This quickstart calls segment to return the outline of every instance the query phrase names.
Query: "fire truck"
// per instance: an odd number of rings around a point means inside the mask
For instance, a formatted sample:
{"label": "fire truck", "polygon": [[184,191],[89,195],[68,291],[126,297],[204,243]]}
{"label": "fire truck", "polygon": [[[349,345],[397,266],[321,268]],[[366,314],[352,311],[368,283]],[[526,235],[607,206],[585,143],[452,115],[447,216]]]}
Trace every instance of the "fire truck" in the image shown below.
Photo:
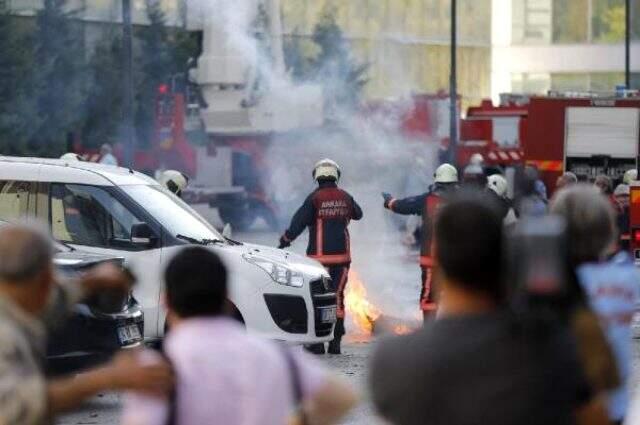
{"label": "fire truck", "polygon": [[[217,209],[222,221],[239,230],[249,228],[259,216],[272,228],[279,227],[277,208],[266,194],[264,183],[270,176],[264,158],[271,144],[292,133],[321,126],[324,122],[322,89],[316,84],[294,84],[285,70],[279,0],[250,0],[251,9],[237,8],[232,1],[219,6],[228,9],[222,12],[206,2],[195,3],[189,10],[189,30],[199,33],[202,53],[187,72],[174,76],[158,87],[155,100],[154,133],[149,148],[135,151],[134,167],[150,175],[169,169],[179,170],[191,177],[189,188],[182,193],[188,203],[205,203]],[[96,152],[89,152],[78,145],[73,150],[95,158]],[[122,158],[121,149],[116,149],[116,156]],[[233,26],[226,20],[233,16]],[[195,141],[190,135],[199,134]]]}
{"label": "fire truck", "polygon": [[499,106],[494,106],[487,100],[478,107],[469,108],[467,117],[461,121],[461,138],[458,153],[459,164],[466,164],[473,153],[482,153],[488,165],[506,167],[529,165],[537,167],[546,186],[552,192],[557,178],[565,171],[571,171],[584,181],[603,173],[618,182],[626,170],[637,167],[639,141],[640,97],[636,91],[625,91],[618,93],[572,93],[550,92],[545,96],[503,95]]}

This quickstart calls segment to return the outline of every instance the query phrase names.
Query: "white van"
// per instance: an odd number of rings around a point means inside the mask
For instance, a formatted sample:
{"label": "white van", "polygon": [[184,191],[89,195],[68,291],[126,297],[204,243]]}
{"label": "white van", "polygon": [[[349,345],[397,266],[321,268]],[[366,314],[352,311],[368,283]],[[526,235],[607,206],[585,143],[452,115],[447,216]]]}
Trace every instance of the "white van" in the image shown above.
{"label": "white van", "polygon": [[216,252],[230,269],[230,299],[237,317],[245,323],[249,331],[268,338],[306,344],[331,340],[336,317],[336,298],[330,287],[328,274],[320,264],[305,257],[268,247],[239,243],[226,239],[186,204],[145,175],[124,168],[74,161],[34,158],[0,157],[0,219],[11,221],[18,219],[38,219],[49,224],[53,237],[82,251],[121,256],[139,279],[133,293],[144,310],[144,334],[147,341],[159,338],[164,334],[166,313],[162,307],[163,291],[162,283],[165,266],[175,253],[187,244],[201,244]]}

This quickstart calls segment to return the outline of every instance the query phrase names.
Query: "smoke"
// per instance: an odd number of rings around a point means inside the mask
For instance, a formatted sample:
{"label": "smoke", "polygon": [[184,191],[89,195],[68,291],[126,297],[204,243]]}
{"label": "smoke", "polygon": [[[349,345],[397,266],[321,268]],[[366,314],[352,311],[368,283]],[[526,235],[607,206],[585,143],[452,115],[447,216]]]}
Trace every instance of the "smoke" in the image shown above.
{"label": "smoke", "polygon": [[[420,273],[416,253],[402,243],[403,234],[400,230],[405,219],[395,216],[383,208],[381,192],[386,191],[398,196],[417,195],[427,190],[435,163],[437,144],[406,140],[399,130],[402,117],[412,106],[411,99],[405,95],[405,101],[394,101],[394,107],[364,112],[360,105],[342,109],[332,115],[332,125],[277,136],[271,143],[265,158],[270,174],[265,185],[269,194],[278,204],[284,218],[288,220],[307,195],[316,187],[311,176],[313,165],[322,158],[331,158],[341,165],[343,176],[340,186],[351,193],[364,210],[364,219],[351,225],[353,267],[365,283],[370,300],[386,314],[394,317],[412,319],[417,315],[420,286]],[[304,105],[308,91],[293,83],[278,65],[278,55],[265,55],[252,27],[255,23],[259,0],[191,0],[188,8],[198,16],[213,19],[224,32],[224,40],[246,63],[255,65],[254,71],[266,81],[272,96],[280,96],[289,103],[297,99]],[[400,61],[389,59],[388,64],[376,64],[392,74],[400,95],[408,94],[408,73]],[[330,91],[337,86],[329,81],[313,81],[323,87],[325,96],[335,97]],[[272,35],[271,42],[278,44],[281,38],[279,34]],[[379,60],[385,60],[384,52],[373,55]]]}

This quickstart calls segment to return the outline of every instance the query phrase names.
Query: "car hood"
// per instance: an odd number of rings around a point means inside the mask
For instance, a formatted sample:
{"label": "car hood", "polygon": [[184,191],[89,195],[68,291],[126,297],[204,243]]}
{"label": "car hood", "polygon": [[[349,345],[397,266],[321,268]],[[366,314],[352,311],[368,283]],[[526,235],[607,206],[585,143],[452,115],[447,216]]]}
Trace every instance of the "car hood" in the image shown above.
{"label": "car hood", "polygon": [[[314,278],[319,278],[324,276],[328,276],[326,269],[317,261],[305,256],[267,246],[244,243],[240,245],[227,245],[224,249],[216,251],[221,253],[225,251],[234,253],[236,258],[241,257],[251,256],[264,259],[285,265],[294,270]],[[237,253],[240,256],[236,257]]]}

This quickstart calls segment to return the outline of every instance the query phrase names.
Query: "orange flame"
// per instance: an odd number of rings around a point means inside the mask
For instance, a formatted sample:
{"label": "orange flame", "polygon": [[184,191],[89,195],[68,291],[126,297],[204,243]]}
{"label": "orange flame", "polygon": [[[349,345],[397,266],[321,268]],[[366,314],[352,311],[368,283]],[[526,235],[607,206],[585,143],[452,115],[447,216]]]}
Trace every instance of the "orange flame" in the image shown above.
{"label": "orange flame", "polygon": [[367,292],[363,282],[354,270],[350,270],[348,284],[345,291],[345,297],[344,302],[347,315],[359,331],[364,334],[371,335],[373,328],[373,323],[381,316],[381,311],[367,299]]}
{"label": "orange flame", "polygon": [[412,333],[414,330],[409,327],[410,326],[404,325],[396,325],[393,330],[394,334],[399,335],[406,335]]}

